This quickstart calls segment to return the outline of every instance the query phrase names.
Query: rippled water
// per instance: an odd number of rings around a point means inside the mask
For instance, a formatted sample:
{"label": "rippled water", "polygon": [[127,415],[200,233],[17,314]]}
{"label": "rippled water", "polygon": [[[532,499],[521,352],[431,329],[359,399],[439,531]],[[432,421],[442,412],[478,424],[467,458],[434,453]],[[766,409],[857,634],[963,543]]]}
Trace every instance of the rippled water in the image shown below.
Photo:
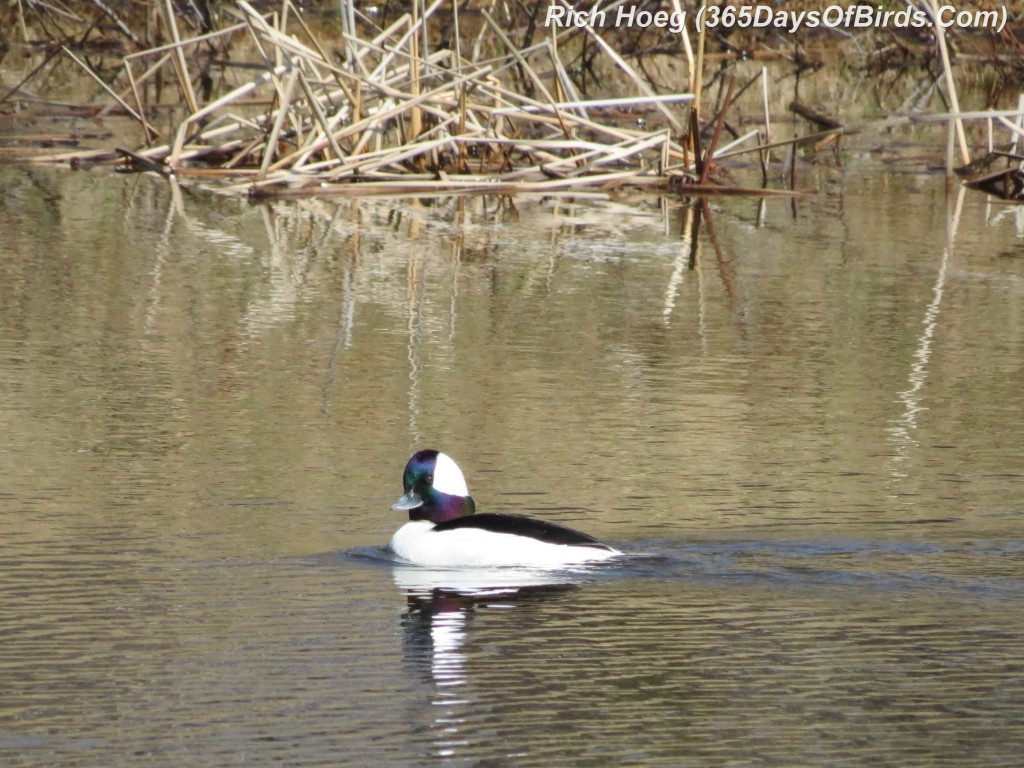
{"label": "rippled water", "polygon": [[[821,170],[821,194],[799,202],[717,200],[691,251],[692,208],[670,199],[301,202],[258,207],[178,190],[149,178],[0,169],[0,431],[0,762],[6,765],[314,765],[1017,766],[1024,755],[1024,250],[1024,219],[974,196],[947,207],[939,180],[852,159],[839,182]],[[388,511],[410,450],[439,446],[458,459],[481,510],[524,512],[578,527],[622,547],[631,558],[608,568],[559,573],[435,571],[396,566],[382,549],[401,517]]]}

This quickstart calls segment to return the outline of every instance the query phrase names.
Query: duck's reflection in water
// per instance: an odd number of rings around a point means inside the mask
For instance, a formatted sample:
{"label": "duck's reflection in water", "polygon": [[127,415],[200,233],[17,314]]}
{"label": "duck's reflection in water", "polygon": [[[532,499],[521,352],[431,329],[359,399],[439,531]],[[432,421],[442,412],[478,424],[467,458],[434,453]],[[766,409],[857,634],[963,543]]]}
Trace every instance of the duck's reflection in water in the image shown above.
{"label": "duck's reflection in water", "polygon": [[430,703],[437,708],[432,715],[435,753],[440,757],[455,758],[467,743],[462,733],[465,716],[472,708],[471,696],[464,688],[468,680],[464,647],[473,616],[479,608],[513,609],[527,602],[545,599],[576,588],[578,579],[570,572],[543,572],[514,569],[448,570],[411,566],[394,568],[395,583],[407,597],[408,607],[402,618],[404,655],[408,665],[434,685],[434,695]]}

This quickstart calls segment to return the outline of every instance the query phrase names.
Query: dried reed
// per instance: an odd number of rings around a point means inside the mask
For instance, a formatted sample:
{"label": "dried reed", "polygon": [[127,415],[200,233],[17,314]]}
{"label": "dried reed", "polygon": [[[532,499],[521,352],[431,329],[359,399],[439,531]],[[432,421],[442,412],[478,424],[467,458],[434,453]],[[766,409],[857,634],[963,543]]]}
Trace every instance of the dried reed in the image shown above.
{"label": "dried reed", "polygon": [[[170,0],[157,1],[167,44],[128,54],[123,58],[120,93],[66,47],[64,52],[100,84],[111,100],[141,126],[142,144],[133,150],[56,153],[36,159],[43,162],[117,162],[123,169],[222,180],[221,189],[246,190],[253,196],[491,192],[541,192],[614,188],[629,185],[705,193],[725,190],[707,179],[710,161],[757,135],[755,131],[715,152],[729,98],[716,121],[716,130],[707,152],[695,158],[690,145],[699,147],[691,93],[660,94],[593,28],[585,31],[603,57],[624,74],[637,96],[617,99],[581,99],[560,57],[559,34],[518,46],[492,12],[480,11],[484,23],[473,41],[461,39],[456,17],[451,48],[430,50],[426,30],[447,4],[414,0],[410,11],[382,30],[360,15],[353,0],[339,0],[341,42],[335,59],[302,20],[291,0],[283,0],[275,12],[261,12],[244,0],[234,0],[229,27],[188,38],[181,36]],[[247,37],[258,58],[244,65],[257,73],[202,104],[193,83],[198,69],[188,53],[229,37]],[[162,143],[143,95],[146,86],[168,67],[185,109]],[[623,110],[658,110],[651,128],[639,129],[616,117]],[[691,87],[700,90],[703,38],[695,56],[684,33]],[[689,122],[691,137],[680,135]],[[140,61],[149,66],[140,76]]]}

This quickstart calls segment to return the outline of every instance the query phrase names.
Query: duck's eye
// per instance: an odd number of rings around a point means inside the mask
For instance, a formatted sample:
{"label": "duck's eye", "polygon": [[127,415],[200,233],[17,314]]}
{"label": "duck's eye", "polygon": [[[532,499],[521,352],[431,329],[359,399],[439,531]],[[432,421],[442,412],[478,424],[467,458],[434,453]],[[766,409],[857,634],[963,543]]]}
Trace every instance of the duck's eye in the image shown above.
{"label": "duck's eye", "polygon": [[431,474],[426,476],[426,482],[431,485],[433,484],[433,475]]}

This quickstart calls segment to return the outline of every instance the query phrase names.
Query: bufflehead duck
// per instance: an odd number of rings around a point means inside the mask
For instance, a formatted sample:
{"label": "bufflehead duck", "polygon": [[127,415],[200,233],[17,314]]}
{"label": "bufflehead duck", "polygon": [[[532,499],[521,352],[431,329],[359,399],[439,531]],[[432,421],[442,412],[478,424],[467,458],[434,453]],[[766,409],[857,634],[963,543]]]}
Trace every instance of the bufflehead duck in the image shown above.
{"label": "bufflehead duck", "polygon": [[448,455],[435,450],[420,450],[409,459],[403,475],[404,494],[392,507],[393,511],[409,511],[409,521],[394,534],[389,546],[401,560],[420,565],[446,567],[508,566],[560,567],[606,560],[622,555],[619,551],[587,535],[563,526],[516,515],[489,513],[475,514],[475,505],[459,467]]}

